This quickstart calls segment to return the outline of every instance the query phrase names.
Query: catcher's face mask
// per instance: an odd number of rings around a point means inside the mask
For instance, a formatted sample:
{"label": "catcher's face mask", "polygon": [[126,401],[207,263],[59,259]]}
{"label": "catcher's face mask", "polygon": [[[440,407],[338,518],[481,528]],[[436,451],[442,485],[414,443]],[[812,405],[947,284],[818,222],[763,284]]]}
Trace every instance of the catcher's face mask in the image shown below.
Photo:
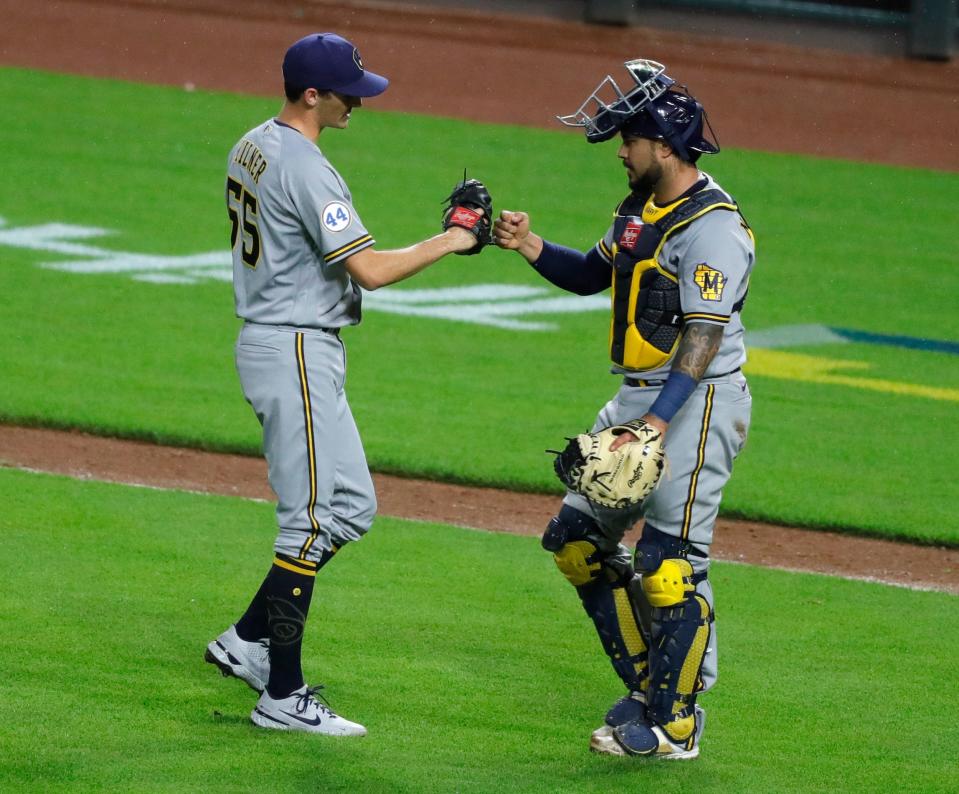
{"label": "catcher's face mask", "polygon": [[574,113],[556,118],[564,125],[585,128],[587,140],[591,143],[602,142],[613,137],[627,119],[631,118],[652,101],[664,93],[675,81],[665,75],[665,66],[654,61],[642,59],[626,61],[624,65],[634,84],[623,90],[609,74]]}

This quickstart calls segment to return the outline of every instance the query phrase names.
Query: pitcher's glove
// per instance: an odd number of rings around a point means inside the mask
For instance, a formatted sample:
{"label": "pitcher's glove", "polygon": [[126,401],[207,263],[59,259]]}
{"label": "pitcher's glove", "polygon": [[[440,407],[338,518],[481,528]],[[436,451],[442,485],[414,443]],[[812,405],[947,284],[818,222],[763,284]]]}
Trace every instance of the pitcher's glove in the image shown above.
{"label": "pitcher's glove", "polygon": [[[604,507],[621,509],[639,504],[652,492],[658,483],[664,466],[665,458],[662,433],[641,419],[636,419],[592,433],[579,435],[570,439],[565,449],[557,454],[554,465],[557,476],[571,490]],[[609,448],[616,438],[629,430],[640,440],[624,444],[612,452]]]}
{"label": "pitcher's glove", "polygon": [[463,255],[471,255],[479,253],[484,247],[492,243],[491,229],[493,220],[493,208],[491,196],[483,183],[475,179],[467,180],[464,172],[464,179],[456,185],[446,200],[447,206],[442,217],[442,228],[446,230],[453,226],[458,226],[469,230],[477,239],[476,245],[467,250],[456,252]]}

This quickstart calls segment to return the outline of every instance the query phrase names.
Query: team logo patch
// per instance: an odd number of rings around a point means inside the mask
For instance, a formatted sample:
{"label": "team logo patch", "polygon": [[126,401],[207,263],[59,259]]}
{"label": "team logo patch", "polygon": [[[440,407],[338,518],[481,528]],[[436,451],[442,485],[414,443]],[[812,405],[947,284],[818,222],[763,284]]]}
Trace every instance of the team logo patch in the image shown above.
{"label": "team logo patch", "polygon": [[698,265],[694,274],[694,281],[699,288],[703,300],[712,301],[720,301],[727,279],[721,271],[714,269],[703,263]]}
{"label": "team logo patch", "polygon": [[634,250],[641,234],[643,223],[631,219],[627,223],[621,235],[619,242],[619,247],[630,251]]}
{"label": "team logo patch", "polygon": [[349,227],[352,221],[352,215],[349,207],[343,203],[335,201],[329,203],[323,208],[321,216],[323,226],[328,230],[332,232],[339,232],[344,230]]}
{"label": "team logo patch", "polygon": [[364,68],[358,49],[354,48],[353,53],[353,58],[354,62],[358,67],[361,71],[365,69]]}

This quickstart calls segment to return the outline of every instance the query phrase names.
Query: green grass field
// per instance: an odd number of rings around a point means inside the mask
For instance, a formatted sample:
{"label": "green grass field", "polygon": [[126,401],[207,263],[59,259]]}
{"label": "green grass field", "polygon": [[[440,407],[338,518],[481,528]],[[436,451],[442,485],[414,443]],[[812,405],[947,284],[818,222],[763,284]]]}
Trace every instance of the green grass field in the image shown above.
{"label": "green grass field", "polygon": [[0,791],[87,791],[602,792],[629,790],[728,792],[857,791],[948,792],[959,787],[954,755],[959,729],[950,716],[959,706],[952,667],[959,650],[959,617],[953,596],[719,563],[713,569],[722,664],[719,685],[701,701],[709,715],[700,759],[688,764],[649,763],[591,755],[586,749],[589,734],[620,691],[573,592],[534,539],[380,518],[367,538],[345,550],[317,582],[303,663],[310,681],[323,684],[334,707],[367,725],[370,735],[359,741],[259,732],[247,722],[255,694],[202,662],[203,646],[242,611],[268,564],[273,537],[273,507],[259,502],[79,481],[1,469],[0,624],[4,696],[0,701]]}
{"label": "green grass field", "polygon": [[[0,286],[4,294],[0,419],[256,454],[260,431],[240,394],[231,356],[236,327],[229,282],[202,276],[190,283],[156,283],[136,278],[171,273],[169,258],[201,254],[227,256],[228,221],[221,201],[225,155],[235,138],[278,108],[275,100],[0,69],[0,102],[19,123],[0,129],[0,146],[13,167],[0,206]],[[959,357],[955,353],[858,343],[793,345],[747,367],[755,400],[752,437],[723,502],[726,514],[957,544],[959,487],[949,464],[956,460]],[[362,327],[348,331],[350,397],[374,469],[452,480],[558,493],[545,449],[588,424],[617,387],[606,364],[607,312],[597,310],[522,318],[554,325],[550,331],[525,331],[368,309]],[[959,257],[951,210],[959,203],[959,175],[732,150],[707,163],[711,172],[732,189],[757,232],[759,257],[744,318],[750,333],[805,323],[954,342],[959,338],[959,270],[941,265]],[[362,110],[347,133],[327,132],[322,145],[349,181],[358,209],[383,248],[404,245],[437,231],[439,200],[466,167],[489,183],[498,206],[530,210],[539,232],[585,249],[600,236],[624,188],[613,145],[589,147],[577,135]],[[396,289],[436,289],[498,284],[520,289],[546,286],[518,257],[493,249],[479,257],[451,258]],[[47,223],[109,229],[109,235],[36,240]],[[45,110],[42,98],[56,91],[71,95],[70,122]],[[64,272],[47,266],[96,260],[107,272]],[[517,433],[523,443],[502,445],[502,432]],[[468,451],[440,440],[454,434]]]}
{"label": "green grass field", "polygon": [[[0,468],[0,627],[4,696],[0,701],[0,791],[611,792],[957,791],[954,660],[959,653],[959,619],[954,596],[720,563],[713,566],[721,660],[719,685],[701,701],[709,715],[700,759],[688,765],[596,757],[586,751],[589,734],[621,691],[575,595],[534,539],[379,517],[369,537],[343,551],[318,580],[303,659],[310,683],[325,683],[332,706],[367,725],[371,734],[359,741],[259,732],[247,720],[256,696],[202,662],[204,645],[239,615],[268,567],[275,530],[271,504],[80,481]],[[277,101],[0,68],[0,104],[16,122],[0,129],[8,186],[0,200],[0,323],[0,420],[257,454],[260,430],[241,395],[232,361],[232,290],[215,263],[227,257],[228,221],[221,201],[226,153],[238,136],[277,109]],[[955,406],[959,399],[959,278],[952,209],[959,204],[959,175],[732,150],[706,165],[734,193],[757,232],[759,258],[745,315],[748,331],[765,333],[748,369],[755,402],[751,439],[723,502],[726,513],[958,545]],[[374,469],[558,493],[544,449],[587,424],[617,385],[607,372],[605,309],[515,315],[520,321],[552,324],[544,331],[390,313],[388,291],[372,294],[361,328],[348,331],[350,398]],[[526,209],[547,237],[585,249],[600,235],[624,189],[613,146],[588,147],[576,135],[364,110],[346,134],[324,133],[323,147],[347,178],[363,218],[383,248],[405,245],[437,231],[440,201],[466,166],[490,186],[498,208]],[[516,303],[559,296],[516,257],[496,251],[442,262],[397,291],[501,285]],[[797,324],[945,342],[913,348],[782,330]],[[70,96],[70,114],[48,112],[54,97]],[[460,296],[464,317],[479,303]]]}

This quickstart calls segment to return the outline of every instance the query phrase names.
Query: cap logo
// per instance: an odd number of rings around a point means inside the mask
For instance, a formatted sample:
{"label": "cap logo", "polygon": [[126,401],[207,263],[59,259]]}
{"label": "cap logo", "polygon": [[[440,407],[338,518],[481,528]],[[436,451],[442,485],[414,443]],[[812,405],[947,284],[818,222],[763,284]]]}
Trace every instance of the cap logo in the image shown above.
{"label": "cap logo", "polygon": [[360,70],[364,72],[364,67],[358,50],[355,47],[353,50],[353,60]]}

